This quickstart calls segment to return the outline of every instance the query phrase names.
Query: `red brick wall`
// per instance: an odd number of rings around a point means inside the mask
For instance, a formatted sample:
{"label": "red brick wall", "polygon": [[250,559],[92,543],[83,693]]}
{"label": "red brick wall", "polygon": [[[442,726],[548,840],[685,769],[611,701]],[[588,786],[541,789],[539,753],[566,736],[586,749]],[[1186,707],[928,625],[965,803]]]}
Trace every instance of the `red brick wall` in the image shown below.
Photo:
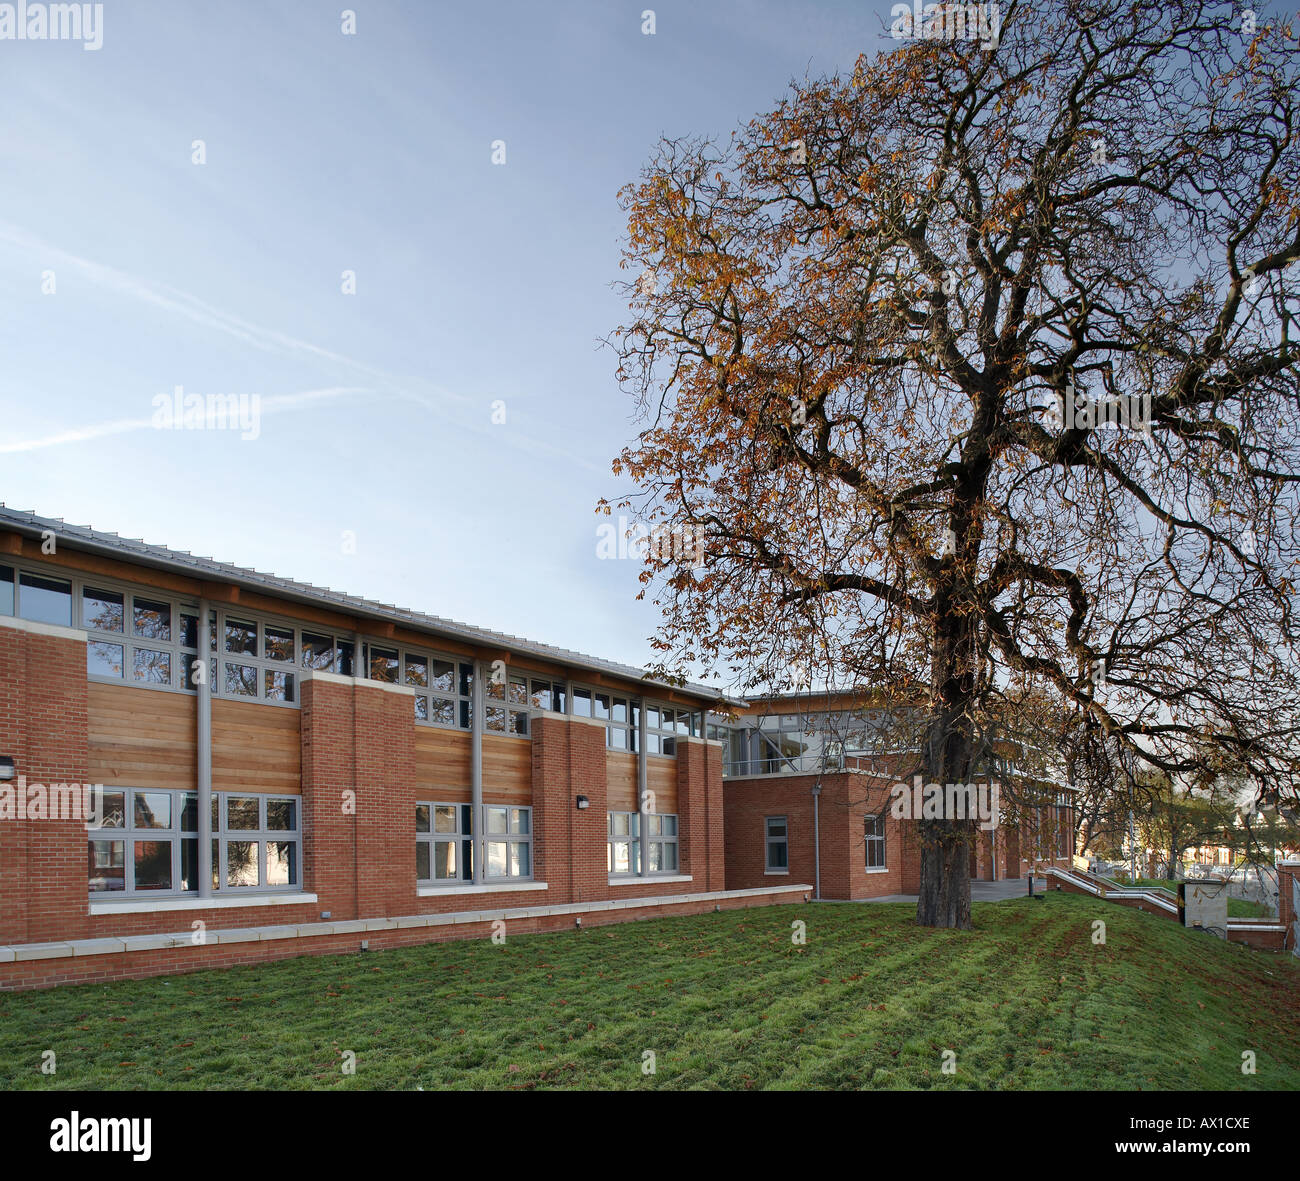
{"label": "red brick wall", "polygon": [[[607,897],[607,787],[605,729],[584,721],[542,715],[533,719],[531,735],[535,847],[534,854],[534,877],[549,884],[545,894],[534,897],[536,903],[562,904]],[[589,800],[588,808],[579,811],[576,800],[580,794]]]}
{"label": "red brick wall", "polygon": [[[0,625],[0,753],[14,757],[17,772],[30,784],[85,784],[88,766],[85,641],[30,632],[14,626]],[[0,820],[0,942],[43,942],[86,935],[86,831],[83,818]],[[18,792],[17,778],[8,785]]]}
{"label": "red brick wall", "polygon": [[677,743],[677,775],[679,830],[679,861],[681,872],[693,876],[685,892],[697,892],[701,890],[722,890],[726,887],[721,748],[702,739],[678,738]]}
{"label": "red brick wall", "polygon": [[[726,779],[724,786],[726,881],[728,889],[758,888],[777,882],[816,884],[817,865],[814,853],[814,816],[812,788],[820,779],[821,789],[815,825],[820,837],[820,894],[825,899],[876,897],[904,892],[907,858],[906,823],[886,815],[886,873],[866,871],[864,817],[888,809],[893,778],[841,772],[837,773]],[[789,875],[771,874],[766,871],[766,817],[787,816],[789,851]]]}

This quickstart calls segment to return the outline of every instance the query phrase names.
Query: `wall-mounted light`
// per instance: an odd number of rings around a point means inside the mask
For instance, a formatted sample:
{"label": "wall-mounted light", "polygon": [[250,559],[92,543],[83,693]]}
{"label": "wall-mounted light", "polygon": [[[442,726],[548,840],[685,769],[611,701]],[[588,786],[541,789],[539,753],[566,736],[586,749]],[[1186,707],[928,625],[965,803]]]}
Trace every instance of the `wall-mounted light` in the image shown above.
{"label": "wall-mounted light", "polygon": [[16,774],[15,762],[13,756],[0,756],[0,781],[10,781],[14,779]]}
{"label": "wall-mounted light", "polygon": [[576,796],[576,806],[578,810],[585,810],[590,806],[590,802],[587,796],[581,795]]}

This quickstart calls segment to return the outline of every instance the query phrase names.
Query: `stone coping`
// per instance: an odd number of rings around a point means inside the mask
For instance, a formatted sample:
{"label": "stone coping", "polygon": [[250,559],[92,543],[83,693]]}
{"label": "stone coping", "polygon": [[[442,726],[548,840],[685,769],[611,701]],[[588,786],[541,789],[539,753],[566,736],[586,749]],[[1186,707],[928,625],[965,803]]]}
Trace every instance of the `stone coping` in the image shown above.
{"label": "stone coping", "polygon": [[795,885],[690,894],[664,895],[558,905],[413,915],[247,928],[218,929],[207,932],[202,944],[196,943],[193,931],[103,937],[54,942],[0,946],[0,963],[6,963],[168,949],[182,950],[202,946],[374,932],[394,929],[438,927],[559,915],[578,915],[619,910],[713,902],[738,898],[812,892],[812,885]]}

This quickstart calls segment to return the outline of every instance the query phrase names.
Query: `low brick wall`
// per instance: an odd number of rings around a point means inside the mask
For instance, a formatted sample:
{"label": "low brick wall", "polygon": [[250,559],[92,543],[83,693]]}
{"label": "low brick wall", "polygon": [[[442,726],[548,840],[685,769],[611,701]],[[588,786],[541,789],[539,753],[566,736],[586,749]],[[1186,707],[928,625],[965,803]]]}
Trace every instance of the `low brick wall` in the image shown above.
{"label": "low brick wall", "polygon": [[214,931],[203,946],[193,945],[189,932],[174,932],[138,937],[139,942],[153,945],[136,950],[105,950],[114,940],[83,941],[79,944],[20,945],[0,948],[0,991],[38,989],[60,985],[175,974],[311,955],[357,953],[364,939],[371,951],[464,939],[490,937],[495,921],[505,921],[508,935],[549,932],[614,924],[660,917],[802,902],[812,888],[804,884],[767,890],[718,892],[623,902],[598,902],[564,906],[485,910],[446,915],[422,915],[306,924],[302,927],[274,926]]}

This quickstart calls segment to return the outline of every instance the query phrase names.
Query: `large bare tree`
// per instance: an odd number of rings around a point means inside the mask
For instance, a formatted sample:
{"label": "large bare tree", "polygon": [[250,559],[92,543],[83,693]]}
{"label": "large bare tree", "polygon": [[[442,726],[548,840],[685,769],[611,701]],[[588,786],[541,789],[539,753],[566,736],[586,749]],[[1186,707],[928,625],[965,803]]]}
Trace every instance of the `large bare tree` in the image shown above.
{"label": "large bare tree", "polygon": [[[965,782],[992,719],[1005,721],[1008,703],[1050,695],[1159,773],[1190,774],[1205,749],[1273,794],[1294,795],[1296,713],[1295,526],[1300,397],[1294,329],[1300,256],[1300,159],[1295,32],[1278,24],[1251,30],[1228,4],[1101,0],[1094,3],[1004,4],[997,47],[926,31],[840,77],[808,80],[728,139],[666,139],[624,197],[629,227],[625,255],[631,316],[615,335],[621,384],[637,399],[642,431],[614,466],[636,486],[626,502],[648,521],[705,531],[708,558],[702,570],[654,549],[644,574],[665,614],[658,642],[665,672],[693,665],[747,686],[758,669],[802,664],[827,683],[868,685],[928,707],[924,766],[936,783]],[[968,824],[952,818],[922,822],[920,924],[969,927]]]}

